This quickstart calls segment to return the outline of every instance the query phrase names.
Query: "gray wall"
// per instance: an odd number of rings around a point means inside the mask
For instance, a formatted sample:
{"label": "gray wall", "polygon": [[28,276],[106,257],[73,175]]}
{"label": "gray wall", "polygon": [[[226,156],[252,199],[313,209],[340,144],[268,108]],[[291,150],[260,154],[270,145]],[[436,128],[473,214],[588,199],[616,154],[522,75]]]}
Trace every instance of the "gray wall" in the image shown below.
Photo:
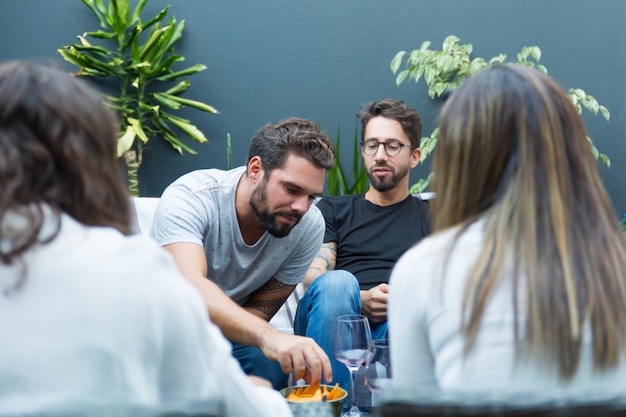
{"label": "gray wall", "polygon": [[[626,158],[625,69],[626,49],[626,0],[389,0],[319,0],[313,1],[291,0],[151,0],[145,11],[150,16],[171,2],[170,14],[186,21],[186,31],[177,51],[187,57],[186,64],[205,63],[209,69],[191,77],[192,85],[187,97],[203,100],[219,109],[219,116],[189,110],[186,114],[209,136],[209,145],[192,144],[199,154],[180,156],[159,139],[151,141],[152,148],[146,155],[140,178],[142,195],[157,196],[173,179],[190,170],[207,167],[226,168],[226,136],[229,132],[233,138],[235,166],[244,163],[249,140],[260,125],[294,115],[315,120],[333,136],[340,124],[345,144],[342,149],[347,164],[350,141],[356,124],[355,110],[362,103],[388,97],[404,100],[418,109],[425,120],[425,133],[429,133],[435,125],[437,107],[426,99],[425,86],[407,82],[397,88],[388,65],[397,51],[415,49],[425,40],[431,40],[437,48],[448,34],[457,34],[462,42],[474,44],[474,55],[487,58],[503,52],[513,59],[523,46],[538,45],[543,51],[542,62],[562,87],[581,87],[611,110],[611,121],[585,114],[587,128],[597,147],[612,159],[612,168],[600,167],[601,174],[618,212],[626,212],[626,191],[622,179]],[[74,41],[77,34],[97,29],[95,19],[80,0],[0,0],[0,60],[20,58],[49,58],[65,65],[55,49]],[[415,169],[411,178],[415,181],[427,173],[428,165]]]}

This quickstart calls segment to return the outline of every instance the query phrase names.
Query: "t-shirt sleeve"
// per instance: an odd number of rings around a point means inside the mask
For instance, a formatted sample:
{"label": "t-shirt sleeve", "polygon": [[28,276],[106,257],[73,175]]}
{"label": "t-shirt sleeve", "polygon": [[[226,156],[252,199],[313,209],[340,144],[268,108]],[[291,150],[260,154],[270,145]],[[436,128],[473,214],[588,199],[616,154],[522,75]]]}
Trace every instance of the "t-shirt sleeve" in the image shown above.
{"label": "t-shirt sleeve", "polygon": [[420,215],[420,221],[422,228],[422,232],[423,236],[427,236],[431,234],[431,226],[430,209],[430,205],[429,201],[425,200],[422,203],[422,207]]}
{"label": "t-shirt sleeve", "polygon": [[203,237],[208,231],[210,227],[208,220],[213,216],[210,204],[200,201],[198,196],[182,184],[173,184],[166,189],[160,199],[154,217],[151,233],[151,237],[161,246],[176,243],[193,243],[203,246]]}
{"label": "t-shirt sleeve", "polygon": [[334,206],[329,198],[323,198],[318,201],[317,205],[324,219],[325,223],[325,230],[323,238],[323,243],[332,242],[338,242],[337,233],[336,220],[337,220],[335,211]]}

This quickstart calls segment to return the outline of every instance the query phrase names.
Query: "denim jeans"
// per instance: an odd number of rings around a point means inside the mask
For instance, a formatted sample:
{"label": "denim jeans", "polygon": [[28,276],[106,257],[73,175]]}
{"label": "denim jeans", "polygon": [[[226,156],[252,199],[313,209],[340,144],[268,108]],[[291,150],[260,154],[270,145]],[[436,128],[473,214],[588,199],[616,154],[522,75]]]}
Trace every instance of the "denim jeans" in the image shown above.
{"label": "denim jeans", "polygon": [[259,348],[238,343],[232,342],[232,352],[234,357],[238,360],[240,365],[246,374],[258,376],[269,380],[272,384],[274,389],[280,390],[288,385],[288,379],[289,375],[284,373],[281,368],[279,362],[268,359]]}
{"label": "denim jeans", "polygon": [[[353,314],[361,314],[360,290],[358,282],[354,275],[344,270],[333,270],[326,273],[314,280],[299,302],[294,322],[294,333],[313,338],[329,357],[331,362],[333,375],[333,384],[338,383],[345,391],[350,391],[350,374],[346,366],[335,359],[333,353],[333,339],[336,318],[340,315]],[[385,322],[374,326],[370,324],[372,333],[372,339],[383,339],[387,337],[388,324]]]}

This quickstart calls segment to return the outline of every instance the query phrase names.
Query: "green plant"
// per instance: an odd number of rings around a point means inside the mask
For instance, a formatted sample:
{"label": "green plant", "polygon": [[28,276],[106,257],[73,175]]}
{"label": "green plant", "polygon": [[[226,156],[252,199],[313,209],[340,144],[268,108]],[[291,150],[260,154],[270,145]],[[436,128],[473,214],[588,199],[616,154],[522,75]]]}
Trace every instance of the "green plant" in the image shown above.
{"label": "green plant", "polygon": [[[470,59],[474,47],[470,44],[460,44],[460,38],[450,34],[444,41],[441,50],[430,50],[431,41],[424,41],[419,48],[410,52],[402,51],[398,52],[391,61],[391,71],[396,75],[396,84],[400,85],[407,79],[411,79],[418,83],[422,76],[428,88],[428,94],[431,99],[437,99],[446,93],[453,91],[468,77],[485,68],[495,64],[503,63],[506,59],[506,55],[500,54],[488,60],[479,57]],[[579,88],[572,88],[568,90],[568,95],[580,115],[583,107],[595,115],[600,112],[607,121],[611,118],[607,108],[599,104],[595,98]],[[517,54],[517,63],[537,68],[547,74],[547,68],[539,63],[541,56],[541,50],[538,46],[522,47],[521,52]],[[438,132],[437,127],[428,137],[422,138],[422,162],[428,157],[436,147]],[[610,160],[608,156],[598,151],[589,137],[588,138],[594,156],[610,168]],[[411,187],[411,193],[421,192],[427,188],[433,175],[429,175],[428,179],[423,179]],[[398,73],[404,61],[405,68]]]}
{"label": "green plant", "polygon": [[367,191],[368,185],[368,179],[367,172],[361,157],[358,130],[357,126],[355,129],[353,144],[351,174],[350,178],[346,176],[346,172],[341,163],[341,155],[340,151],[341,143],[341,138],[340,127],[338,127],[336,139],[334,144],[336,155],[336,163],[334,168],[327,173],[328,194],[332,196],[339,195],[359,194]]}
{"label": "green plant", "polygon": [[232,143],[230,133],[227,133],[227,169],[230,170],[233,168],[232,155]]}
{"label": "green plant", "polygon": [[[136,197],[139,193],[137,173],[142,161],[142,156],[150,137],[160,136],[182,155],[185,151],[192,154],[197,153],[178,138],[177,132],[181,132],[199,143],[209,142],[205,136],[191,121],[173,114],[163,109],[178,110],[188,106],[210,113],[217,113],[216,109],[205,103],[180,97],[190,86],[190,81],[184,79],[176,84],[176,79],[189,76],[206,69],[205,65],[197,64],[175,71],[172,67],[186,58],[173,52],[174,45],[181,39],[184,29],[184,20],[177,22],[175,16],[164,22],[170,6],[165,7],[158,14],[146,21],[140,17],[148,0],[138,0],[135,8],[131,11],[130,0],[108,0],[106,7],[103,0],[81,0],[97,18],[101,29],[78,36],[80,43],[60,47],[58,51],[64,59],[80,68],[76,75],[113,79],[117,81],[119,95],[105,95],[108,104],[117,111],[120,121],[120,137],[118,141],[118,155],[125,157],[128,172],[129,192]],[[105,45],[92,45],[88,38],[97,39]]]}

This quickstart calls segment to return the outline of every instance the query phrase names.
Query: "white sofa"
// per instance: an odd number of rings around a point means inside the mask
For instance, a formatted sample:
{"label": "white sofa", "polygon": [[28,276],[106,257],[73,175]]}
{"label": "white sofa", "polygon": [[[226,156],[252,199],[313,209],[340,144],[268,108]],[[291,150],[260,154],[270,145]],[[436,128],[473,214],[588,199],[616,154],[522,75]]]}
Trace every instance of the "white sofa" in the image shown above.
{"label": "white sofa", "polygon": [[[150,231],[155,211],[160,198],[152,197],[133,197],[132,199],[135,212],[135,221],[133,227],[136,233],[140,233],[146,236],[150,236]],[[302,295],[303,291],[302,284],[299,284],[287,301],[275,315],[270,322],[274,327],[284,332],[293,334],[293,321],[298,303]]]}

